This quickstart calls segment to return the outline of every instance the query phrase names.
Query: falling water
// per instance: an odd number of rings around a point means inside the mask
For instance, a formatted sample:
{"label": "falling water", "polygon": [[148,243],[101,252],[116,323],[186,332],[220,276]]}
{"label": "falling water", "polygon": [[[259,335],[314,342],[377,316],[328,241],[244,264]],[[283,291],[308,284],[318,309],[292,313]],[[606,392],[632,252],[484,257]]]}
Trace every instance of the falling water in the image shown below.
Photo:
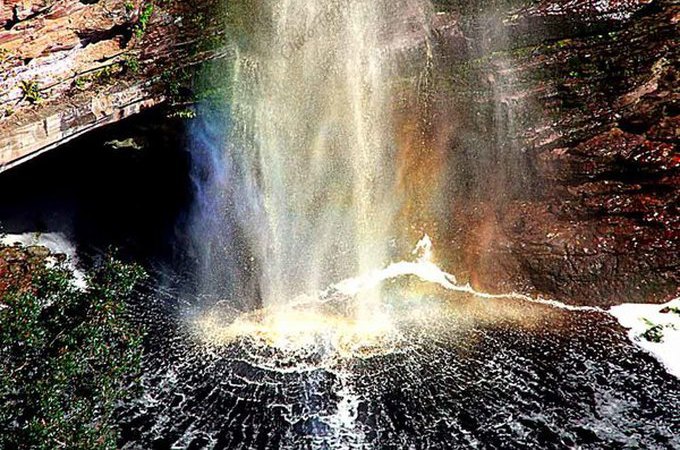
{"label": "falling water", "polygon": [[[439,267],[433,243],[426,234],[438,203],[447,208],[437,188],[447,181],[445,176],[451,115],[436,116],[443,102],[419,103],[419,90],[428,87],[416,73],[434,73],[428,36],[429,5],[421,0],[242,0],[258,18],[237,47],[234,73],[224,76],[234,90],[226,114],[204,115],[194,122],[192,151],[197,202],[193,225],[199,274],[210,300],[159,292],[160,302],[140,301],[140,318],[152,330],[143,379],[144,396],[127,408],[121,421],[126,438],[123,448],[509,448],[625,445],[628,438],[646,448],[677,446],[675,413],[680,389],[613,328],[613,319],[604,311],[518,295],[481,294]],[[402,239],[414,244],[413,232],[421,239],[411,254],[401,253]],[[179,303],[180,317],[168,314],[166,305]],[[650,405],[651,415],[639,410],[639,404]],[[444,243],[434,230],[434,242]]]}
{"label": "falling water", "polygon": [[[247,202],[249,206],[241,208],[241,222],[248,231],[248,241],[260,267],[260,293],[264,306],[280,305],[302,294],[314,293],[340,279],[384,267],[391,257],[389,243],[398,234],[394,228],[394,218],[404,200],[397,189],[397,149],[393,112],[395,97],[393,83],[403,63],[396,57],[399,38],[419,33],[425,43],[430,6],[423,0],[376,1],[356,0],[277,0],[263,7],[268,29],[256,30],[248,46],[238,49],[233,84],[235,93],[232,102],[232,136],[224,149],[243,188],[237,191],[242,198],[230,198],[231,205]],[[375,291],[365,294],[360,304],[369,309],[380,295]]]}

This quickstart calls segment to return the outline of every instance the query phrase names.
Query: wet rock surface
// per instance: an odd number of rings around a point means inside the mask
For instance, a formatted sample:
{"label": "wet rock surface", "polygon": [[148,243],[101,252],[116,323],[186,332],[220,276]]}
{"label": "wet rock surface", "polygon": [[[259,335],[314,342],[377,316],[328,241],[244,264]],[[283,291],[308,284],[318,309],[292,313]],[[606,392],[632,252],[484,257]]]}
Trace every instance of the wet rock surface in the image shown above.
{"label": "wet rock surface", "polygon": [[[450,64],[444,77],[451,86],[449,101],[461,125],[450,141],[452,184],[452,210],[461,211],[446,235],[452,243],[452,258],[472,282],[485,289],[496,291],[525,290],[570,302],[595,305],[609,305],[629,301],[660,301],[678,295],[680,283],[680,156],[678,53],[680,8],[675,1],[584,2],[535,2],[504,13],[482,14],[462,26],[469,39],[466,62]],[[495,31],[480,33],[479,23],[497,23]],[[475,141],[485,141],[487,149]]]}

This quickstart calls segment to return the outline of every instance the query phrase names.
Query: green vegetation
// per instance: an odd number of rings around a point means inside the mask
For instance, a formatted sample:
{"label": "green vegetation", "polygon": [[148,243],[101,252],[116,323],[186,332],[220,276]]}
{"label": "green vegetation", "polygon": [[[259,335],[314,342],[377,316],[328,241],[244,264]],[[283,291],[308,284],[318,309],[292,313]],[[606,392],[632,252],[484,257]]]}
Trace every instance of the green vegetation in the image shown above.
{"label": "green vegetation", "polygon": [[194,119],[196,116],[196,112],[192,109],[187,108],[183,108],[175,111],[170,112],[170,113],[166,116],[170,118],[187,119]]}
{"label": "green vegetation", "polygon": [[124,60],[120,63],[115,63],[104,67],[95,71],[79,76],[74,79],[73,86],[79,90],[84,90],[89,85],[94,83],[103,84],[109,83],[111,80],[125,70],[130,70],[126,65],[128,61]]}
{"label": "green vegetation", "polygon": [[165,87],[166,92],[169,97],[173,99],[179,96],[183,84],[189,81],[189,76],[186,71],[182,70],[175,71],[170,69],[167,69],[162,72],[160,77],[161,81]]}
{"label": "green vegetation", "polygon": [[142,9],[137,22],[133,29],[134,34],[137,39],[142,39],[145,33],[151,18],[153,14],[154,8],[154,3],[147,3]]}
{"label": "green vegetation", "polygon": [[126,320],[125,302],[144,273],[140,268],[123,264],[109,257],[90,275],[88,288],[82,291],[75,286],[73,273],[62,263],[49,265],[44,252],[37,252],[38,248],[0,247],[0,392],[0,449],[116,449],[117,431],[112,419],[116,404],[133,394],[141,356],[141,333]]}
{"label": "green vegetation", "polygon": [[122,60],[122,65],[125,71],[130,73],[135,74],[139,73],[141,66],[140,62],[136,54],[129,54],[124,56]]}
{"label": "green vegetation", "polygon": [[233,72],[233,60],[228,58],[218,58],[204,63],[198,68],[174,70],[167,69],[161,74],[160,81],[164,86],[170,108],[167,118],[192,119],[197,116],[197,111],[192,106],[197,103],[222,104],[230,99],[232,92],[232,85],[229,81]]}
{"label": "green vegetation", "polygon": [[643,338],[650,342],[659,343],[663,342],[663,336],[664,338],[663,329],[664,327],[661,325],[655,324],[647,319],[642,319],[648,327],[646,331],[641,334]]}
{"label": "green vegetation", "polygon": [[0,48],[0,64],[2,64],[7,61],[11,58],[11,54],[8,50],[4,48]]}
{"label": "green vegetation", "polygon": [[40,103],[43,99],[38,82],[33,80],[24,80],[20,83],[20,87],[22,94],[22,100],[26,100],[30,103],[35,104]]}
{"label": "green vegetation", "polygon": [[230,99],[232,94],[232,83],[229,81],[233,78],[234,64],[233,60],[226,58],[222,58],[206,62],[202,66],[199,74],[194,81],[197,100],[205,102],[214,102],[221,103]]}
{"label": "green vegetation", "polygon": [[680,308],[676,307],[669,307],[665,308],[660,312],[665,313],[670,313],[680,315]]}
{"label": "green vegetation", "polygon": [[92,74],[92,80],[102,83],[108,83],[115,74],[120,71],[120,66],[117,64],[112,64],[114,65],[107,66],[97,71]]}
{"label": "green vegetation", "polygon": [[124,7],[127,15],[129,15],[134,11],[135,7],[134,3],[131,1],[129,0],[125,2]]}
{"label": "green vegetation", "polygon": [[86,78],[82,77],[77,77],[74,81],[74,85],[77,89],[82,90],[84,90],[85,86],[86,86],[87,82]]}

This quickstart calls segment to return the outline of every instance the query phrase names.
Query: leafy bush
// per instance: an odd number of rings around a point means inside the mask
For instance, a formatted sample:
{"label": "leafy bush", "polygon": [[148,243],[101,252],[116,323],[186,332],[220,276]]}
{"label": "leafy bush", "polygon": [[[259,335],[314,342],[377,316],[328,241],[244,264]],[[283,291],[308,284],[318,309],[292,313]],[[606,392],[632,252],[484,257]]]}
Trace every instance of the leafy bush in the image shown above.
{"label": "leafy bush", "polygon": [[145,33],[154,11],[154,7],[153,3],[147,3],[141,11],[136,25],[133,30],[135,35],[137,39],[142,39]]}
{"label": "leafy bush", "polygon": [[132,54],[130,54],[123,57],[122,64],[125,71],[130,73],[135,74],[139,73],[141,67],[140,62],[137,56]]}
{"label": "leafy bush", "polygon": [[647,319],[643,319],[648,328],[640,335],[645,339],[650,342],[659,343],[663,342],[664,336],[664,329],[663,325],[659,325],[655,324]]}
{"label": "leafy bush", "polygon": [[22,94],[22,101],[24,99],[30,103],[35,104],[39,103],[44,99],[40,91],[40,87],[37,81],[31,80],[24,80],[20,82],[20,87]]}
{"label": "leafy bush", "polygon": [[0,284],[0,415],[0,449],[112,449],[116,447],[117,430],[112,420],[113,410],[117,403],[133,393],[140,366],[142,334],[126,320],[124,301],[144,274],[140,268],[123,264],[109,257],[90,275],[88,289],[80,290],[74,284],[73,273],[63,264],[50,265],[44,257],[37,263],[23,263],[23,270],[16,270],[17,248],[13,248],[13,262],[7,263],[0,249]]}

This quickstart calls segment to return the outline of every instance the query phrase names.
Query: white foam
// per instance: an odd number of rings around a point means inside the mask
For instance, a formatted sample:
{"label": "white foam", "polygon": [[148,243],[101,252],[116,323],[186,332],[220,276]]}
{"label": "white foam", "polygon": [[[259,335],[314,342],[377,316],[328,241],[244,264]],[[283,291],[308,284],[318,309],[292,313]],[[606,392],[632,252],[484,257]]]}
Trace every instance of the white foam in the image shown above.
{"label": "white foam", "polygon": [[[334,446],[342,448],[357,448],[361,447],[364,439],[364,435],[358,422],[359,409],[362,401],[361,397],[357,393],[347,371],[335,371],[338,385],[335,388],[335,393],[338,398],[337,409],[332,415],[323,417],[325,423],[330,427],[331,431],[330,441]],[[324,443],[329,444],[326,436],[318,443],[320,447]]]}
{"label": "white foam", "polygon": [[[621,325],[629,329],[629,336],[633,342],[650,353],[664,365],[670,374],[680,378],[680,313],[660,313],[664,308],[671,307],[680,308],[680,297],[664,305],[652,304],[623,304],[607,310],[597,307],[568,305],[555,300],[532,297],[518,293],[500,294],[490,294],[478,291],[468,284],[462,285],[457,283],[455,276],[445,272],[432,261],[433,252],[431,239],[426,234],[416,247],[413,254],[418,256],[416,261],[403,261],[391,264],[387,268],[343,281],[332,287],[345,295],[354,296],[363,291],[372,289],[384,281],[402,276],[413,275],[424,281],[435,283],[448,290],[467,293],[482,298],[507,298],[542,304],[570,311],[579,311],[609,314],[617,318]],[[650,327],[649,323],[663,326],[663,341],[658,343],[651,342],[640,335]]]}
{"label": "white foam", "polygon": [[[619,323],[624,327],[629,329],[629,336],[634,343],[648,352],[663,364],[672,375],[680,378],[680,314],[672,312],[666,313],[660,313],[664,308],[680,308],[680,297],[664,305],[652,304],[623,304],[610,308],[609,313],[618,319]],[[650,341],[640,336],[651,327],[650,323],[661,326],[663,334],[662,341],[658,343]]]}
{"label": "white foam", "polygon": [[347,296],[354,296],[363,291],[370,290],[387,280],[409,275],[417,276],[421,280],[439,285],[448,290],[470,294],[483,298],[509,298],[547,305],[553,307],[573,311],[607,312],[597,307],[568,305],[555,300],[531,297],[526,295],[516,293],[500,294],[491,294],[475,290],[470,284],[458,284],[456,277],[444,271],[432,261],[433,257],[432,242],[428,235],[424,235],[413,250],[413,254],[417,256],[416,261],[402,261],[394,263],[383,269],[353,278],[347,279],[336,284],[331,288]]}
{"label": "white foam", "polygon": [[[352,299],[365,292],[371,291],[386,281],[406,276],[414,276],[426,282],[436,284],[450,291],[465,293],[481,298],[516,300],[540,304],[569,311],[611,315],[618,319],[622,326],[631,329],[629,334],[633,342],[648,351],[663,363],[669,373],[680,378],[680,315],[673,312],[665,314],[659,312],[666,307],[680,308],[680,298],[665,305],[635,304],[622,305],[606,310],[598,307],[568,305],[556,300],[530,296],[518,293],[492,294],[478,291],[469,284],[459,284],[455,276],[444,271],[433,262],[433,251],[431,239],[426,234],[413,250],[415,260],[395,262],[383,269],[377,270],[338,282],[318,296],[302,296],[286,309],[266,311],[265,319],[248,317],[225,326],[222,320],[212,323],[210,316],[197,322],[204,335],[215,341],[230,341],[234,336],[251,335],[266,337],[270,345],[289,348],[291,343],[303,347],[318,343],[318,335],[330,336],[330,347],[337,351],[343,347],[337,343],[348,341],[362,349],[368,336],[374,344],[377,338],[389,335],[394,325],[388,316],[382,316],[377,322],[375,311],[371,311],[368,327],[364,321],[340,320],[336,317],[326,318],[323,311],[300,313],[306,306],[315,304],[315,299],[333,298],[333,294],[339,293]],[[663,326],[664,339],[661,343],[650,342],[639,336],[650,327],[643,319]],[[351,422],[351,400],[343,413],[347,423]],[[356,348],[351,347],[349,354],[355,355]]]}

